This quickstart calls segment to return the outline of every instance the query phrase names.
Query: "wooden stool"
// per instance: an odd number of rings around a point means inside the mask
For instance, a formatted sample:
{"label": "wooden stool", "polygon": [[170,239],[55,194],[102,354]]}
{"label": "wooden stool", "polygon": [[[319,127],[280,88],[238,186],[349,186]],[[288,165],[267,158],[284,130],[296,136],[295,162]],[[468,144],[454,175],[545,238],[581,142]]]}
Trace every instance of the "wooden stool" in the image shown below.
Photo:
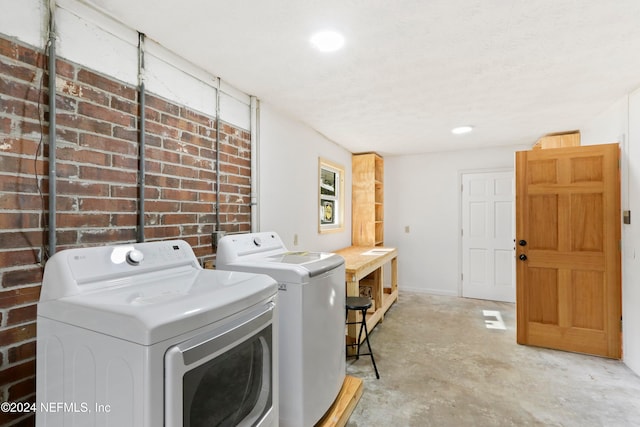
{"label": "wooden stool", "polygon": [[[357,346],[356,360],[361,355],[370,355],[377,379],[380,378],[370,344],[368,330],[366,323],[366,312],[372,305],[372,300],[367,297],[346,296],[346,311],[347,325],[354,324],[360,324],[360,327],[357,340],[354,344],[350,344],[347,346]],[[348,314],[349,310],[360,311],[362,317],[360,322],[348,322]],[[360,353],[361,336],[364,329],[365,334],[365,338],[369,351],[368,353]]]}

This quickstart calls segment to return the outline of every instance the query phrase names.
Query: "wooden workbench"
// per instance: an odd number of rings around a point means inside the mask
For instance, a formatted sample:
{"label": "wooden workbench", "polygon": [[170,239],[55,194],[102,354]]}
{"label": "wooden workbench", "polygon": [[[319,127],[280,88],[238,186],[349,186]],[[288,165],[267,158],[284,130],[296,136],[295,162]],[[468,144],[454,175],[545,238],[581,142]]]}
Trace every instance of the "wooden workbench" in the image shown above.
{"label": "wooden workbench", "polygon": [[[373,307],[367,312],[367,327],[370,332],[378,322],[383,320],[385,313],[398,298],[397,277],[397,249],[386,247],[369,247],[351,246],[334,252],[345,258],[346,288],[346,296],[353,296],[366,295],[371,297],[373,301]],[[383,282],[384,278],[383,268],[386,264],[390,264],[391,270],[391,281],[390,286],[384,286]],[[350,324],[347,335],[349,342],[353,342],[357,337],[357,326]],[[359,320],[360,313],[351,312],[349,321]]]}

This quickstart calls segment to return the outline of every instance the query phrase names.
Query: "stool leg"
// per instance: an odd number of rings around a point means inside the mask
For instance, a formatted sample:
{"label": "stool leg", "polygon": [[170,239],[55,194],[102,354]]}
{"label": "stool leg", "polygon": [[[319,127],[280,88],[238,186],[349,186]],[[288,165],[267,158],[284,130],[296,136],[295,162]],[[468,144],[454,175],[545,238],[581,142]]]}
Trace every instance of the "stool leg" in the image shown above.
{"label": "stool leg", "polygon": [[[375,361],[374,357],[369,340],[368,328],[366,326],[366,309],[364,309],[363,312],[363,320],[362,325],[364,325],[365,335],[365,339],[369,350],[369,354],[371,357],[372,363],[374,367],[374,368],[377,380],[378,379],[380,378]],[[358,345],[358,355],[359,353],[360,345]],[[357,342],[360,343],[360,341]]]}
{"label": "stool leg", "polygon": [[362,318],[360,323],[360,327],[357,340],[357,352],[356,359],[359,359],[361,342],[362,334],[363,329],[365,329],[365,337],[366,335],[366,309],[363,310],[361,310],[362,315],[361,313]]}

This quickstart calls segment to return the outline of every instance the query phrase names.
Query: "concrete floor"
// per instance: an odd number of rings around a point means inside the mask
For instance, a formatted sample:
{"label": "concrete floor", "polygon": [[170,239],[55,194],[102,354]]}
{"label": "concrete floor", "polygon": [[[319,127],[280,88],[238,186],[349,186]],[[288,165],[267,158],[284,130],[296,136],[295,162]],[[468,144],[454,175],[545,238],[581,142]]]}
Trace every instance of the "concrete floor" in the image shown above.
{"label": "concrete floor", "polygon": [[[377,381],[369,357],[347,360],[347,374],[364,380],[364,393],[348,422],[347,427],[414,426],[578,426],[640,426],[640,378],[621,362],[597,357],[517,345],[515,338],[515,304],[411,293],[404,292],[372,334],[371,341],[381,378]],[[504,330],[486,328],[482,310],[496,310],[500,312],[506,326]]]}

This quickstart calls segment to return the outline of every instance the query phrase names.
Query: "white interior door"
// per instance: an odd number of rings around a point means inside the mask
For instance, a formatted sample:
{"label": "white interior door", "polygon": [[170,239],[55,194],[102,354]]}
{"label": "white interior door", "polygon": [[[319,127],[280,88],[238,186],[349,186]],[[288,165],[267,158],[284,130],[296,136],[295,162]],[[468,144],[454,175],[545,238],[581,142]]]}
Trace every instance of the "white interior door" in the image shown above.
{"label": "white interior door", "polygon": [[514,204],[514,171],[510,170],[496,172],[468,173],[462,174],[462,234],[462,297],[511,302],[515,302],[515,254],[514,245],[515,227]]}

